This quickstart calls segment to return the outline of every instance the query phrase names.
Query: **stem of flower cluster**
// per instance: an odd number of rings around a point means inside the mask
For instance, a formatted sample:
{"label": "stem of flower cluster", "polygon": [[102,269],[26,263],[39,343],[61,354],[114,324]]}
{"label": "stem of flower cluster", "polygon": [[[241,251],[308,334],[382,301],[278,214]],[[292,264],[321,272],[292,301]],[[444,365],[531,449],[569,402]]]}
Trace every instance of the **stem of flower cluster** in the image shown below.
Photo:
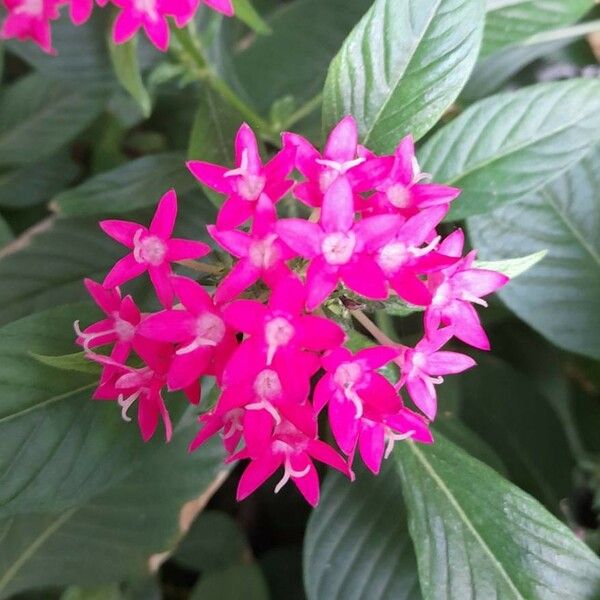
{"label": "stem of flower cluster", "polygon": [[223,267],[200,262],[193,260],[184,260],[177,263],[196,271],[207,274],[214,275],[221,275],[223,272]]}
{"label": "stem of flower cluster", "polygon": [[173,27],[173,33],[180,45],[187,61],[192,63],[194,67],[194,72],[198,79],[206,81],[210,87],[228,103],[239,112],[264,140],[275,145],[280,145],[278,137],[274,135],[268,122],[255,112],[253,108],[241,99],[235,92],[215,71],[205,57],[202,46],[198,37],[192,30],[190,25],[184,28]]}
{"label": "stem of flower cluster", "polygon": [[386,335],[376,324],[359,309],[350,310],[352,315],[373,337],[378,343],[388,346],[398,346],[399,344]]}

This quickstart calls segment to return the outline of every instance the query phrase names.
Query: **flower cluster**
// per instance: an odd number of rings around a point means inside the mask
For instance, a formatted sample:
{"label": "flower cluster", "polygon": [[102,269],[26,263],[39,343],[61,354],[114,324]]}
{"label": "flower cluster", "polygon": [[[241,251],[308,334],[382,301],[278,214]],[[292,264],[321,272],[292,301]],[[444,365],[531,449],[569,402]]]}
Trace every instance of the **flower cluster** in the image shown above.
{"label": "flower cluster", "polygon": [[[231,17],[234,12],[232,0],[95,0],[100,7],[104,7],[110,2],[120,10],[113,27],[113,41],[117,44],[128,42],[142,27],[153,46],[165,52],[169,45],[169,23],[166,17],[171,17],[176,27],[181,28],[189,23],[202,3],[219,12]],[[90,18],[94,5],[94,0],[0,0],[7,12],[6,16],[0,28],[0,39],[16,38],[22,41],[30,40],[36,43],[45,53],[55,54],[52,44],[51,21],[60,18],[60,7],[68,5],[70,18],[73,24],[78,26],[83,24]]]}
{"label": "flower cluster", "polygon": [[[300,135],[283,134],[283,149],[263,164],[254,133],[244,124],[236,137],[234,169],[195,160],[187,165],[197,180],[225,197],[216,222],[207,229],[214,242],[233,257],[233,265],[211,295],[199,282],[172,273],[171,263],[192,262],[210,252],[206,244],[172,237],[178,205],[173,190],[162,198],[149,228],[128,221],[103,221],[103,231],[130,250],[99,284],[87,280],[88,290],[107,318],[82,330],[76,325],[78,340],[89,358],[104,366],[95,398],[118,401],[124,419],[135,402],[139,426],[145,441],[151,437],[162,419],[168,440],[172,429],[162,391],[183,390],[192,404],[200,403],[200,381],[213,377],[220,393],[216,403],[200,413],[200,430],[189,448],[193,451],[219,432],[230,461],[248,460],[239,484],[238,499],[244,499],[281,467],[284,473],[275,491],[291,479],[310,504],[318,503],[319,489],[315,460],[353,477],[352,466],[356,453],[374,474],[397,441],[407,439],[429,444],[433,441],[429,425],[436,415],[436,388],[444,375],[462,372],[476,364],[468,355],[441,349],[453,336],[476,348],[487,349],[490,345],[472,304],[486,305],[482,298],[507,283],[504,275],[474,266],[475,252],[463,253],[464,235],[459,228],[443,240],[436,230],[460,190],[430,182],[430,176],[420,171],[410,136],[401,141],[393,156],[378,156],[358,144],[356,121],[347,116],[333,129],[322,154]],[[413,348],[391,341],[359,310],[356,295],[381,302],[393,296],[423,312],[424,336]],[[346,345],[345,329],[326,315],[344,303],[379,343],[353,353]],[[130,296],[122,297],[118,286],[147,271],[163,310],[142,315]],[[276,204],[290,192],[307,207],[308,218],[278,218]],[[318,416],[326,407],[328,422],[338,450],[319,438]],[[292,171],[300,172],[303,181],[294,184]],[[99,353],[98,348],[112,344],[112,352]]]}

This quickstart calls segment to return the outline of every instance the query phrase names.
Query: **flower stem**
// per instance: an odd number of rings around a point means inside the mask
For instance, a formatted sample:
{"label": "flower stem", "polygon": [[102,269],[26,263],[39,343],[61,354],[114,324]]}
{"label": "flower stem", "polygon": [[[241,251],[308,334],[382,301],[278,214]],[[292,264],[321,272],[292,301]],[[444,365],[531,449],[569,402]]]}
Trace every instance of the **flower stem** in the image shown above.
{"label": "flower stem", "polygon": [[177,262],[180,264],[195,271],[211,275],[221,275],[223,272],[223,267],[206,263],[199,262],[194,260],[185,260]]}
{"label": "flower stem", "polygon": [[370,318],[366,316],[362,310],[358,309],[350,310],[352,315],[373,337],[378,343],[388,346],[398,346],[399,344],[386,335]]}
{"label": "flower stem", "polygon": [[207,82],[210,87],[224,100],[239,112],[242,117],[250,124],[265,141],[276,145],[280,144],[278,137],[273,134],[269,123],[254,111],[254,109],[241,99],[235,92],[216,72],[206,59],[199,39],[189,25],[182,29],[174,27],[172,31],[182,49],[184,62],[191,63],[194,70],[194,75],[199,79]]}
{"label": "flower stem", "polygon": [[294,125],[309,115],[321,105],[323,100],[323,94],[319,93],[301,106],[285,121],[283,129],[290,129]]}

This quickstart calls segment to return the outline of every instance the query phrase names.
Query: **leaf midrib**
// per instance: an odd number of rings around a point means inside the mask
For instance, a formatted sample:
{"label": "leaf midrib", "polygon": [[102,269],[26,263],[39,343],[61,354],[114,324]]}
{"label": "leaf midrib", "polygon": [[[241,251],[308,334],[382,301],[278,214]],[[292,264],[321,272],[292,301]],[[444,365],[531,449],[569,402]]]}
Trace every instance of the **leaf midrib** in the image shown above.
{"label": "leaf midrib", "polygon": [[411,451],[422,465],[433,481],[447,498],[450,504],[466,527],[471,533],[502,577],[519,600],[528,600],[521,593],[505,569],[502,563],[496,556],[477,530],[475,526],[462,508],[452,492],[447,486],[442,478],[418,448],[414,442],[408,441],[407,444]]}

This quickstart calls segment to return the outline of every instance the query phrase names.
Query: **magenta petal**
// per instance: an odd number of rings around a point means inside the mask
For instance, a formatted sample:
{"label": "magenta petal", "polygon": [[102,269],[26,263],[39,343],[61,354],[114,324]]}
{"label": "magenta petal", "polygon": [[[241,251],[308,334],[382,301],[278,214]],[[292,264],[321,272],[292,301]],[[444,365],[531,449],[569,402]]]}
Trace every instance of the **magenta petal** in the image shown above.
{"label": "magenta petal", "polygon": [[449,374],[453,374],[462,372],[476,365],[476,362],[470,357],[461,353],[445,351],[431,353],[427,358],[427,365],[424,367],[428,374],[435,376]]}
{"label": "magenta petal", "polygon": [[429,207],[439,205],[446,205],[460,195],[461,189],[438,184],[427,183],[429,184],[417,184],[412,187],[411,191],[418,207]]}
{"label": "magenta petal", "polygon": [[316,412],[319,413],[330,400],[334,391],[332,387],[332,377],[330,374],[326,374],[317,382],[313,395],[313,405]]}
{"label": "magenta petal", "polygon": [[244,471],[239,481],[236,498],[239,502],[244,499],[252,493],[270,477],[272,476],[281,464],[281,459],[271,454],[266,454],[257,459],[251,461]]}
{"label": "magenta petal", "polygon": [[234,8],[232,0],[204,0],[205,4],[214,10],[223,14],[227,16],[234,16]]}
{"label": "magenta petal", "polygon": [[190,311],[195,314],[213,310],[214,306],[211,298],[207,291],[197,282],[189,278],[177,276],[171,277],[171,283],[176,294],[184,306]]}
{"label": "magenta petal", "polygon": [[214,416],[209,416],[204,421],[204,425],[196,435],[188,447],[189,452],[193,452],[213,436],[222,428],[223,424],[222,420],[218,417]]}
{"label": "magenta petal", "polygon": [[400,352],[398,348],[387,346],[372,346],[358,351],[355,356],[355,360],[361,360],[367,365],[369,369],[378,369],[384,366],[399,356]]}
{"label": "magenta petal", "polygon": [[238,230],[219,230],[213,225],[208,225],[207,228],[209,234],[221,247],[234,256],[238,258],[244,257],[248,255],[253,238],[246,233]]}
{"label": "magenta petal", "polygon": [[261,269],[253,265],[250,260],[243,258],[237,262],[229,273],[221,281],[215,292],[214,299],[216,304],[220,304],[232,300],[255,283],[261,277]]}
{"label": "magenta petal", "polygon": [[350,454],[353,450],[357,441],[359,429],[359,422],[354,403],[344,398],[334,397],[330,400],[328,410],[329,420],[334,437],[338,445],[345,454]]}
{"label": "magenta petal", "polygon": [[281,238],[287,245],[301,256],[308,258],[312,258],[321,253],[320,245],[323,233],[321,227],[314,223],[301,219],[281,219],[276,225],[276,231]]}
{"label": "magenta petal", "polygon": [[175,191],[172,189],[163,195],[159,203],[149,228],[149,232],[163,239],[168,239],[172,234],[177,214],[177,199]]}
{"label": "magenta petal", "polygon": [[442,254],[453,257],[460,257],[462,254],[465,239],[463,229],[457,229],[445,238],[441,243],[438,249],[438,251]]}
{"label": "magenta petal", "polygon": [[225,230],[232,229],[242,224],[250,218],[254,214],[255,203],[244,200],[238,196],[232,195],[224,202],[219,211],[217,217],[216,225],[218,229]]}
{"label": "magenta petal", "polygon": [[402,226],[400,232],[401,239],[409,241],[411,245],[419,246],[428,240],[437,226],[443,219],[447,212],[447,207],[432,207],[434,208],[425,209],[421,211],[414,216],[408,219]]}
{"label": "magenta petal", "polygon": [[282,136],[284,146],[289,146],[295,148],[295,157],[296,167],[304,177],[312,179],[318,178],[321,168],[315,161],[321,157],[319,153],[309,141],[301,135],[293,133],[285,132]]}
{"label": "magenta petal", "polygon": [[469,303],[460,301],[455,301],[451,305],[443,314],[450,318],[454,330],[454,334],[457,338],[474,347],[483,350],[490,350],[490,345],[489,340],[482,326],[478,315],[476,311]]}
{"label": "magenta petal", "polygon": [[223,375],[223,384],[226,386],[252,385],[256,376],[266,365],[266,351],[260,347],[263,345],[253,339],[249,339],[241,343],[230,357]]}
{"label": "magenta petal", "polygon": [[113,28],[113,39],[116,44],[121,44],[130,40],[142,25],[140,18],[135,16],[130,10],[125,9],[116,17]]}
{"label": "magenta petal", "polygon": [[326,318],[311,315],[299,317],[297,331],[297,343],[302,347],[310,350],[317,351],[329,350],[342,344],[345,338],[345,334],[342,328],[336,323]]}
{"label": "magenta petal", "polygon": [[401,434],[412,432],[411,439],[423,443],[429,444],[433,443],[433,437],[428,427],[428,422],[420,415],[406,408],[404,408],[396,414],[386,418],[386,424],[395,431]]}
{"label": "magenta petal", "polygon": [[354,222],[355,215],[353,193],[347,178],[341,175],[330,185],[324,197],[321,212],[321,222],[323,229],[327,232],[346,232],[350,230]]}
{"label": "magenta petal", "polygon": [[71,0],[70,9],[70,17],[74,25],[80,26],[87,21],[91,15],[93,8],[94,0]]}
{"label": "magenta petal", "polygon": [[259,174],[262,168],[262,163],[259,152],[258,145],[255,134],[247,123],[243,123],[236,134],[235,146],[236,162],[237,167],[242,166],[244,155],[246,158],[247,163],[246,167],[248,172],[254,174]]}
{"label": "magenta petal", "polygon": [[112,238],[129,248],[133,248],[134,244],[133,239],[138,231],[146,232],[146,228],[139,224],[130,221],[114,220],[105,220],[98,223],[103,231]]}
{"label": "magenta petal", "polygon": [[359,437],[359,451],[363,461],[370,471],[377,475],[380,470],[385,448],[385,431],[383,426],[379,424],[375,424],[371,426],[364,426]]}
{"label": "magenta petal", "polygon": [[166,260],[170,262],[174,262],[183,260],[196,259],[200,258],[210,253],[211,249],[206,243],[176,238],[172,238],[167,242],[168,252],[167,250]]}
{"label": "magenta petal", "polygon": [[396,149],[394,155],[395,161],[390,176],[392,180],[407,184],[411,183],[414,177],[414,164],[415,150],[413,137],[409,134],[402,139]]}
{"label": "magenta petal", "polygon": [[103,287],[112,288],[118,286],[140,275],[146,271],[147,265],[136,261],[133,254],[128,254],[118,261],[113,267],[107,275],[103,283]]}
{"label": "magenta petal", "polygon": [[306,279],[307,297],[306,306],[308,311],[313,311],[322,303],[326,300],[335,289],[338,281],[338,273],[337,269],[331,269],[321,257],[316,257],[310,264],[307,271]]}
{"label": "magenta petal", "polygon": [[168,384],[169,390],[180,390],[188,387],[196,381],[207,372],[208,366],[213,354],[213,348],[202,347],[192,352],[175,356],[170,366],[167,380]]}
{"label": "magenta petal", "polygon": [[158,298],[162,305],[166,308],[171,308],[173,303],[173,290],[170,278],[171,276],[171,271],[168,263],[166,263],[157,267],[148,266],[148,272]]}
{"label": "magenta petal", "polygon": [[425,382],[423,379],[417,377],[413,378],[408,378],[406,386],[409,394],[416,406],[431,420],[435,419],[437,408],[437,398],[433,384]]}
{"label": "magenta petal", "polygon": [[295,274],[288,277],[282,278],[273,289],[269,301],[269,308],[278,311],[284,311],[291,315],[297,315],[301,313],[305,303],[306,295],[306,291],[304,286],[300,280]]}
{"label": "magenta petal", "polygon": [[267,179],[267,187],[270,181],[276,181],[285,179],[290,174],[294,167],[294,162],[296,151],[295,147],[289,146],[284,146],[283,150],[279,151],[264,167],[264,174]]}
{"label": "magenta petal", "polygon": [[309,504],[314,507],[318,504],[320,493],[318,475],[313,463],[304,455],[291,456],[291,464],[293,469],[300,472],[308,466],[308,472],[301,477],[292,476],[292,480],[298,489]]}
{"label": "magenta petal", "polygon": [[356,156],[358,140],[358,133],[356,121],[350,114],[341,120],[330,133],[323,153],[326,158],[340,162],[345,162],[353,160]]}
{"label": "magenta petal", "polygon": [[425,306],[429,304],[432,298],[431,293],[425,284],[415,274],[411,269],[402,269],[393,276],[389,283],[401,298],[410,304],[418,306]]}
{"label": "magenta petal", "polygon": [[88,278],[87,277],[84,281],[85,286],[97,305],[107,314],[113,313],[119,309],[121,301],[119,291],[112,289],[107,289],[100,284]]}
{"label": "magenta petal", "polygon": [[386,215],[378,215],[366,218],[360,221],[355,225],[354,230],[358,238],[362,243],[365,250],[369,252],[374,252],[393,239],[398,233],[403,222],[402,216],[388,214]]}
{"label": "magenta petal", "polygon": [[138,334],[145,337],[159,341],[166,342],[184,342],[192,339],[195,335],[195,326],[196,320],[189,312],[180,310],[165,310],[149,316],[142,321],[138,328]]}
{"label": "magenta petal", "polygon": [[191,173],[203,184],[217,192],[223,194],[229,194],[231,190],[230,182],[224,177],[228,170],[224,167],[203,161],[196,161],[192,160],[187,162],[187,166]]}
{"label": "magenta petal", "polygon": [[345,474],[348,474],[348,466],[345,460],[332,448],[327,444],[320,440],[311,440],[308,444],[308,452],[313,458]]}
{"label": "magenta petal", "polygon": [[477,297],[482,297],[492,293],[506,284],[510,279],[503,274],[491,270],[483,269],[468,269],[459,272],[452,276],[452,284],[462,291],[466,291],[471,295]]}
{"label": "magenta petal", "polygon": [[138,422],[142,437],[145,442],[149,441],[155,433],[158,423],[160,412],[158,404],[151,394],[142,394],[138,401]]}
{"label": "magenta petal", "polygon": [[274,424],[273,416],[267,410],[247,410],[244,415],[243,420],[243,435],[246,447],[250,455],[258,455],[263,454],[265,450],[268,450],[273,430]]}
{"label": "magenta petal", "polygon": [[145,31],[149,39],[158,50],[164,52],[168,49],[170,33],[166,17],[164,15],[160,15],[156,20],[146,19],[144,20],[143,25]]}
{"label": "magenta petal", "polygon": [[341,277],[345,285],[357,293],[367,298],[378,300],[383,300],[387,298],[388,292],[385,275],[372,257],[365,255],[358,255],[353,262],[341,267],[340,272]]}
{"label": "magenta petal", "polygon": [[223,309],[223,317],[229,326],[236,330],[256,335],[263,331],[267,310],[265,306],[257,301],[249,300],[239,300],[230,304]]}
{"label": "magenta petal", "polygon": [[371,380],[365,388],[360,389],[360,396],[369,407],[375,410],[380,414],[389,414],[397,411],[401,408],[402,404],[401,398],[392,384],[384,377],[378,373],[372,373]]}

